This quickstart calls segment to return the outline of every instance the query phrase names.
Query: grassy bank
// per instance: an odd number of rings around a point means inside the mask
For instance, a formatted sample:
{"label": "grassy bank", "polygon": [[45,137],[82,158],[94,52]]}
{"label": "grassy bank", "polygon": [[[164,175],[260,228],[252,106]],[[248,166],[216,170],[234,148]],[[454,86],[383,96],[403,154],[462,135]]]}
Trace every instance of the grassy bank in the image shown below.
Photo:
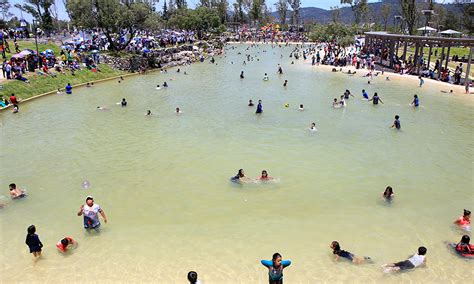
{"label": "grassy bank", "polygon": [[[55,55],[59,55],[60,53],[60,47],[54,43],[53,42],[45,43],[39,43],[38,41],[38,51],[41,52],[45,51],[45,50],[49,49],[53,50]],[[18,42],[20,51],[21,50],[30,49],[36,51],[36,46],[35,41],[30,39],[31,40],[19,40]],[[14,55],[17,54],[13,41],[9,40],[8,42],[10,46],[10,53],[6,51],[6,58],[9,59]]]}
{"label": "grassy bank", "polygon": [[75,85],[92,81],[104,79],[125,74],[125,72],[116,70],[105,64],[99,64],[101,72],[94,73],[84,68],[84,69],[75,72],[75,76],[73,76],[68,72],[65,74],[56,73],[58,77],[54,77],[39,75],[29,75],[28,78],[30,83],[28,84],[18,80],[14,80],[2,81],[0,84],[4,87],[0,92],[0,94],[4,96],[10,96],[11,93],[15,93],[15,95],[21,99],[25,99],[44,93],[56,90],[59,88],[64,89],[68,82],[72,85]]}

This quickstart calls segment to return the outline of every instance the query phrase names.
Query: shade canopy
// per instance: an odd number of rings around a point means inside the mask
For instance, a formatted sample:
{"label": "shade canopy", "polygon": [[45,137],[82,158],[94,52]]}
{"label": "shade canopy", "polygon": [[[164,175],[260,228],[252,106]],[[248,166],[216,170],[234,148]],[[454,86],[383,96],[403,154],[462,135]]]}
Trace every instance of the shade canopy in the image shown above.
{"label": "shade canopy", "polygon": [[426,26],[416,29],[419,31],[426,31],[424,30],[429,31],[435,31],[437,30],[433,28],[428,26]]}
{"label": "shade canopy", "polygon": [[446,30],[439,33],[441,34],[460,34],[462,33],[451,29]]}

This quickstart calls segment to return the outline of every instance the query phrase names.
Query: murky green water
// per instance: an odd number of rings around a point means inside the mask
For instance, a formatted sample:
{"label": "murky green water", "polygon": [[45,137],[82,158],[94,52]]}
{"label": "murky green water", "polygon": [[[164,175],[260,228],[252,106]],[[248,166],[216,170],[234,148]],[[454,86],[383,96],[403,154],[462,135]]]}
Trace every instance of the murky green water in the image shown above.
{"label": "murky green water", "polygon": [[[291,48],[273,50],[267,46],[259,48],[259,60],[242,66],[243,57],[234,50],[217,59],[218,66],[204,63],[184,68],[189,74],[170,72],[128,78],[120,84],[115,81],[75,90],[72,96],[50,96],[22,106],[19,114],[1,113],[1,201],[8,205],[0,211],[0,282],[36,281],[41,282],[136,282],[185,283],[188,270],[197,270],[203,283],[265,283],[268,273],[258,262],[277,251],[294,263],[284,271],[287,283],[362,282],[462,283],[472,279],[472,263],[459,258],[445,247],[443,240],[458,241],[462,234],[451,223],[466,208],[473,208],[473,99],[440,93],[440,86],[427,82],[421,90],[416,80],[388,82],[378,76],[369,86],[364,78],[332,73],[321,67],[311,68],[309,60],[291,65],[288,56]],[[82,227],[82,218],[75,215],[87,195],[93,195],[110,219],[100,234],[87,234]],[[421,245],[428,247],[428,266],[408,273],[385,275],[380,268],[383,263],[403,260]],[[359,255],[370,255],[376,264],[359,266],[333,262],[329,244],[337,239],[343,248]],[[263,168],[282,180],[279,184],[235,186],[228,180],[241,167],[250,177],[257,177]],[[35,223],[44,246],[43,258],[35,264],[24,242],[27,227]],[[68,256],[59,255],[54,244],[67,234],[79,241],[79,247]],[[347,88],[356,96],[345,109],[331,109],[331,101]],[[8,185],[11,181],[27,189],[29,195],[25,200],[9,201]],[[377,90],[385,104],[375,107],[360,98],[363,87],[371,94]],[[387,184],[394,188],[396,199],[390,206],[379,199]],[[264,115],[258,116],[247,105],[248,99],[263,99]],[[422,107],[415,111],[409,104],[415,91],[420,97]],[[401,115],[402,131],[390,129],[395,114]],[[167,89],[155,90],[156,85],[166,80],[171,86]],[[319,126],[316,134],[306,130],[313,121]],[[116,105],[123,97],[127,98],[128,108]],[[275,73],[279,62],[286,74],[279,76]],[[87,179],[92,187],[86,190],[80,186]],[[109,111],[96,111],[97,105],[109,107]],[[270,82],[261,81],[265,72],[270,74]],[[183,109],[182,116],[173,114],[176,107]],[[245,70],[246,79],[239,80],[240,70]],[[151,117],[143,116],[148,108],[155,114]],[[285,90],[282,85],[286,78],[290,82]],[[296,111],[301,102],[306,111]]]}

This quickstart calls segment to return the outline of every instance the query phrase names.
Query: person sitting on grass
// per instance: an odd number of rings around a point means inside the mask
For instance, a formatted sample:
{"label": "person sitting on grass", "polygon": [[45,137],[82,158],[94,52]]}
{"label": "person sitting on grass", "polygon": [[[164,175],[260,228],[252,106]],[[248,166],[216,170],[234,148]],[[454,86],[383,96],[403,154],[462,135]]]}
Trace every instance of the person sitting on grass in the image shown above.
{"label": "person sitting on grass", "polygon": [[16,80],[18,80],[22,81],[26,83],[29,83],[28,79],[22,76],[21,73],[17,72],[14,76]]}

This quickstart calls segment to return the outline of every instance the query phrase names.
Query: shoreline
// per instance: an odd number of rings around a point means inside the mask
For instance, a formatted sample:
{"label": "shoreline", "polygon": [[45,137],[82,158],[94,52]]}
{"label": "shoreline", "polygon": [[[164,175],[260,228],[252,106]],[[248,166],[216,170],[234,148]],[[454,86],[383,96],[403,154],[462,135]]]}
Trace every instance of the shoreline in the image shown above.
{"label": "shoreline", "polygon": [[[125,73],[121,75],[114,76],[97,80],[89,81],[83,83],[72,85],[73,89],[76,88],[80,88],[85,86],[91,83],[98,83],[113,80],[122,77],[127,77],[146,74],[146,73],[160,71],[160,70],[169,69],[175,67],[183,65],[179,64],[180,60],[170,62],[178,63],[175,65],[171,64],[167,64],[167,65],[161,68],[152,68],[147,70],[143,73],[137,72],[130,73]],[[33,100],[46,96],[56,94],[57,90],[54,90],[43,93],[24,99],[18,102],[21,104]],[[0,108],[0,112],[5,111],[14,106],[10,103],[8,106]],[[203,53],[205,54],[200,54],[206,58],[208,57],[208,53]],[[190,63],[196,63],[200,61],[196,58],[195,61]],[[120,71],[122,70],[117,70]]]}

